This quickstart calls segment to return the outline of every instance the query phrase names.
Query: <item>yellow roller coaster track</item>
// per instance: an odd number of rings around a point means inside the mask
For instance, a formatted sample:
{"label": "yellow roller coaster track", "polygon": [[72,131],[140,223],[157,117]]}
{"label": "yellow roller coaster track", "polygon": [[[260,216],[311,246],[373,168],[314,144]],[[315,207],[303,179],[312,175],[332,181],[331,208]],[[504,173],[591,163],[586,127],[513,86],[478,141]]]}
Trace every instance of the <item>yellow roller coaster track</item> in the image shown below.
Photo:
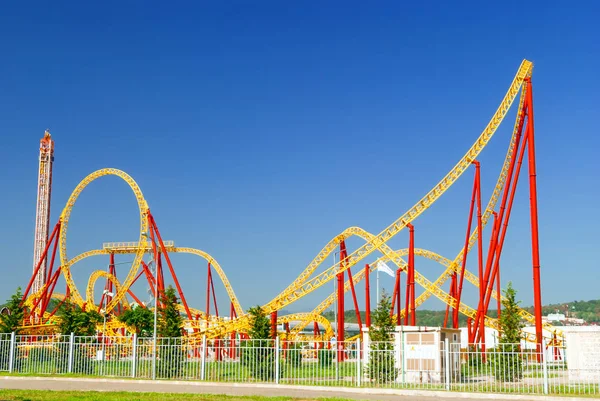
{"label": "yellow roller coaster track", "polygon": [[[380,251],[399,267],[405,266],[405,262],[385,244],[427,209],[445,193],[459,178],[467,169],[489,142],[507,113],[522,87],[525,79],[530,76],[533,66],[531,62],[524,60],[499,107],[489,123],[476,141],[450,172],[427,194],[407,212],[379,234],[368,239],[366,243],[351,254],[345,259],[343,264],[338,262],[313,278],[308,280],[311,275],[333,250],[339,241],[331,241],[319,254],[290,286],[263,307],[266,313],[281,309],[325,284],[334,278],[337,273],[341,272],[354,265],[376,250]],[[415,277],[417,282],[446,303],[454,306],[455,300],[423,277]],[[236,321],[229,322],[207,334],[212,335],[218,335],[230,331],[247,316],[242,316]],[[473,316],[474,309],[459,304],[460,312]],[[487,209],[485,214],[489,220],[491,209]],[[502,186],[495,189],[494,194],[500,193],[504,180]],[[486,323],[496,326],[490,319],[486,319]],[[474,242],[473,234],[469,242],[471,247]],[[510,146],[515,146],[512,140]]]}
{"label": "yellow roller coaster track", "polygon": [[[144,255],[153,249],[148,241],[148,206],[137,183],[123,171],[109,168],[93,172],[80,182],[71,195],[61,215],[61,229],[59,238],[61,269],[71,293],[71,298],[81,306],[84,302],[72,279],[71,268],[74,264],[90,256],[122,253],[135,254],[131,268],[122,284],[113,276],[103,271],[94,271],[88,282],[86,297],[88,303],[93,303],[94,285],[98,278],[103,277],[115,283],[116,294],[105,307],[106,311],[111,312],[117,304],[127,302],[126,294],[137,274]],[[406,255],[406,250],[394,251],[386,243],[401,231],[434,203],[460,178],[489,142],[520,92],[519,106],[508,150],[500,174],[482,217],[482,225],[487,226],[504,187],[514,152],[519,123],[523,119],[522,110],[525,91],[524,80],[531,76],[533,66],[531,62],[524,60],[497,110],[486,127],[468,151],[441,181],[418,202],[379,234],[374,235],[358,227],[351,227],[331,240],[292,283],[262,308],[267,313],[279,310],[314,291],[333,279],[337,273],[345,271],[378,250],[382,255],[377,260],[393,263],[403,272],[408,264],[401,258]],[[71,212],[80,194],[92,181],[107,175],[114,175],[124,180],[133,191],[138,204],[140,219],[140,236],[138,242],[83,253],[70,260],[67,256],[66,242],[68,225]],[[202,317],[203,322],[192,320],[186,323],[201,330],[199,334],[206,334],[209,339],[231,332],[247,330],[249,322],[223,270],[214,258],[202,251],[191,248],[177,248],[172,244],[166,244],[167,252],[196,254],[210,262],[221,279],[237,314],[237,319],[227,321],[204,315],[202,311],[194,309],[194,315]],[[466,250],[461,249],[452,261],[430,251],[417,249],[416,254],[438,262],[446,267],[443,273],[433,282],[415,270],[415,281],[424,288],[424,292],[416,299],[416,307],[433,295],[449,306],[458,308],[461,313],[472,318],[476,317],[476,310],[462,303],[456,305],[457,301],[441,288],[452,274],[459,271]],[[295,320],[303,322],[292,329],[292,333],[297,335],[311,321],[317,321],[326,327],[324,337],[332,334],[331,325],[321,314],[335,299],[336,295],[332,294],[311,312],[278,317],[278,322],[283,323]],[[366,242],[344,260],[336,263],[315,276],[312,275],[341,242],[352,236],[358,236]],[[476,229],[470,233],[466,252],[470,251],[478,240],[478,233]],[[469,271],[465,271],[465,279],[479,287],[479,279]],[[499,329],[497,320],[485,316],[485,325]],[[521,316],[526,320],[533,323],[535,318],[525,310],[520,310]],[[364,279],[364,268],[353,276],[354,283]],[[545,329],[558,334],[558,330],[546,324]],[[349,289],[349,281],[345,281],[344,292]],[[32,303],[35,296],[28,297],[28,302]],[[500,295],[493,291],[492,296],[496,298]],[[119,328],[118,322],[112,325]]]}
{"label": "yellow roller coaster track", "polygon": [[[239,315],[243,314],[244,312],[230,283],[225,273],[219,263],[211,255],[204,251],[198,249],[187,247],[166,247],[166,251],[174,253],[191,254],[199,256],[211,263],[211,267],[215,270],[222,282],[230,299],[234,306],[234,308]],[[63,269],[63,276],[67,272],[72,283],[70,268],[77,263],[91,256],[106,255],[111,253],[120,254],[138,254],[142,249],[142,258],[145,253],[150,253],[152,248],[150,243],[145,241],[136,247],[124,247],[106,248],[88,251],[80,254],[68,261],[68,270]],[[92,278],[101,271],[95,271],[88,282],[87,295],[88,301],[93,299],[93,286],[96,279],[92,283]],[[129,287],[123,290],[123,285],[121,285],[121,291],[117,290],[117,293],[122,292],[126,292]],[[73,287],[70,287],[72,292],[75,287],[73,282]],[[200,312],[203,316],[205,312]]]}
{"label": "yellow roller coaster track", "polygon": [[[81,193],[90,183],[99,178],[110,175],[116,176],[124,180],[130,187],[134,193],[139,207],[140,223],[140,233],[139,242],[145,241],[145,236],[148,231],[148,223],[147,218],[148,206],[138,185],[128,174],[120,170],[109,168],[95,171],[83,179],[77,186],[69,198],[65,207],[60,215],[61,229],[59,241],[60,247],[60,251],[61,271],[71,292],[71,297],[74,302],[82,306],[84,302],[70,274],[70,262],[67,255],[67,231],[70,215],[76,201]],[[130,270],[120,289],[106,306],[106,311],[109,312],[124,298],[138,271],[144,254],[144,249],[140,248],[136,254]]]}

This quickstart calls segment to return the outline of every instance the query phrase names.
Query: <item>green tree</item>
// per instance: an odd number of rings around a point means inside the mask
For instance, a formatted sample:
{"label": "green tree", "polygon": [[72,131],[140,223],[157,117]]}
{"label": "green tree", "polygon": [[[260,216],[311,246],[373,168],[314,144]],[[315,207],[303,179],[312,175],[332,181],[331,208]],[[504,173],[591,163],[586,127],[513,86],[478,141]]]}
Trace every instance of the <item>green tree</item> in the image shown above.
{"label": "green tree", "polygon": [[66,299],[57,312],[57,315],[61,318],[58,324],[58,328],[61,334],[65,335],[69,335],[73,332],[75,336],[94,336],[96,333],[96,326],[103,320],[103,316],[94,310],[84,311],[77,305]]}
{"label": "green tree", "polygon": [[267,317],[263,310],[260,306],[257,306],[249,308],[248,312],[250,316],[250,329],[248,333],[250,338],[258,340],[264,340],[271,339],[271,325],[269,317]]}
{"label": "green tree", "polygon": [[160,338],[159,360],[157,364],[157,373],[159,377],[168,378],[172,378],[180,376],[183,368],[183,363],[185,359],[185,349],[181,338],[182,334],[183,319],[178,309],[179,303],[175,290],[171,285],[165,291],[161,298],[158,311],[160,317],[158,322],[157,333]]}
{"label": "green tree", "polygon": [[15,334],[19,334],[19,328],[22,324],[25,313],[25,310],[21,302],[23,296],[21,292],[20,286],[7,302],[5,305],[9,312],[8,314],[0,314],[0,333],[8,333],[15,332]]}
{"label": "green tree", "polygon": [[516,290],[512,287],[512,283],[508,282],[506,290],[503,291],[505,298],[502,302],[503,308],[499,321],[500,330],[499,339],[499,346],[496,354],[493,355],[492,362],[494,365],[494,375],[497,380],[507,382],[512,382],[521,379],[523,374],[522,361],[520,353],[521,330],[524,326],[519,313],[519,305],[520,301],[516,301]]}
{"label": "green tree", "polygon": [[154,314],[150,309],[139,306],[127,309],[118,316],[119,321],[132,327],[137,335],[143,337],[150,337],[153,335],[154,319]]}
{"label": "green tree", "polygon": [[384,290],[380,301],[372,317],[373,324],[369,330],[369,334],[371,343],[369,361],[366,368],[369,378],[379,383],[386,383],[395,380],[398,374],[398,370],[395,366],[395,354],[392,337],[395,327],[391,314],[391,298]]}
{"label": "green tree", "polygon": [[[86,344],[97,343],[97,338],[92,338],[96,333],[96,328],[99,323],[103,321],[103,316],[94,310],[86,311],[82,310],[79,306],[73,303],[69,299],[65,299],[57,312],[60,319],[58,325],[59,332],[63,335],[67,336],[71,333],[80,338],[75,339],[77,349],[82,350],[90,349],[91,346]],[[74,352],[72,369],[74,373],[90,374],[94,373],[94,366],[84,352],[78,352]],[[67,366],[68,350],[63,348],[58,356],[63,360],[61,366]]]}
{"label": "green tree", "polygon": [[250,329],[248,333],[251,339],[245,347],[244,352],[246,356],[242,356],[246,364],[248,364],[255,379],[266,381],[274,379],[275,371],[275,355],[274,342],[271,338],[271,329],[270,320],[260,306],[250,307],[248,312],[250,316]]}
{"label": "green tree", "polygon": [[157,332],[160,337],[166,337],[170,338],[181,337],[182,331],[183,319],[178,309],[179,301],[176,295],[175,289],[171,286],[169,286],[162,295],[161,304],[158,311],[160,318],[158,323]]}

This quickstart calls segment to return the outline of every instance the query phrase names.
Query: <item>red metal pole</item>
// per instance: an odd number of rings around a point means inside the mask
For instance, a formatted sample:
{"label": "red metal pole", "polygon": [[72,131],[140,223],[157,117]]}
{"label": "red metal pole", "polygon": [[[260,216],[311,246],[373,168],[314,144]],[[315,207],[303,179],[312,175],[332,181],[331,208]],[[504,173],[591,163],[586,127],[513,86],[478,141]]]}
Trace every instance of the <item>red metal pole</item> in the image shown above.
{"label": "red metal pole", "polygon": [[[398,284],[396,298],[397,316],[396,323],[398,326],[401,325],[401,274],[401,270],[399,267],[396,271],[396,280]],[[405,313],[407,312],[409,311],[405,311]]]}
{"label": "red metal pole", "polygon": [[354,307],[356,312],[360,338],[362,339],[362,319],[361,319],[359,307],[355,291],[351,270],[349,267],[347,270],[352,294]]}
{"label": "red metal pole", "polygon": [[215,307],[215,313],[216,317],[219,317],[218,306],[216,299],[216,294],[214,286],[214,281],[211,273],[210,279],[211,287],[212,291],[213,303]]}
{"label": "red metal pole", "polygon": [[23,295],[22,302],[25,301],[33,283],[38,273],[42,263],[46,259],[48,250],[55,236],[58,237],[58,232],[60,231],[61,221],[59,220],[47,242],[43,253],[29,282]]}
{"label": "red metal pole", "polygon": [[413,225],[409,223],[408,225],[409,229],[409,252],[410,274],[410,282],[411,294],[410,299],[411,321],[411,325],[414,326],[416,325],[416,315],[415,292],[415,265],[414,242],[414,229]]}
{"label": "red metal pole", "polygon": [[[483,236],[482,213],[481,190],[480,167],[479,161],[476,164],[476,180],[477,192],[476,196],[477,212],[477,228],[478,236],[477,240],[478,244],[478,265],[479,287],[479,301],[482,305],[485,298],[483,263]],[[482,352],[485,352],[485,316],[482,314],[480,321],[482,325]],[[493,212],[494,219],[496,219],[496,213]],[[494,237],[493,233],[491,237]],[[485,353],[484,358],[485,360]]]}
{"label": "red metal pole", "polygon": [[367,263],[365,266],[365,294],[366,312],[365,323],[368,329],[371,325],[371,319],[370,296],[370,286],[369,281],[370,271],[370,267]]}
{"label": "red metal pole", "polygon": [[276,310],[271,313],[271,335],[272,339],[275,339],[277,335],[277,310]]}
{"label": "red metal pole", "polygon": [[[457,275],[455,270],[452,274],[451,279],[449,294],[451,298],[456,298],[456,287]],[[450,304],[446,305],[446,309],[445,314],[443,326],[447,327],[448,320],[450,308]]]}
{"label": "red metal pole", "polygon": [[528,104],[528,149],[530,196],[530,213],[532,237],[532,261],[533,275],[534,297],[534,304],[536,336],[538,355],[541,355],[542,343],[542,311],[541,288],[540,262],[539,249],[538,214],[536,172],[535,143],[534,136],[534,123],[533,100],[531,77],[525,79],[527,87],[527,95],[526,100]]}
{"label": "red metal pole", "polygon": [[524,151],[528,144],[528,128],[520,151],[518,160],[516,165],[516,169],[512,187],[510,192],[510,196],[505,214],[499,241],[495,247],[493,254],[496,256],[491,273],[490,273],[489,277],[491,277],[492,281],[489,285],[488,292],[486,293],[484,313],[487,312],[491,298],[491,295],[493,287],[493,282],[495,279],[504,242],[512,209],[512,205],[514,200],[520,172],[524,155]]}
{"label": "red metal pole", "polygon": [[396,273],[394,289],[393,290],[393,294],[391,300],[391,304],[390,315],[393,316],[396,306],[396,300],[399,287],[400,284],[398,270]]}
{"label": "red metal pole", "polygon": [[456,302],[455,306],[453,308],[453,328],[458,328],[459,312],[464,279],[464,273],[466,266],[468,251],[469,238],[471,233],[472,219],[475,203],[477,191],[477,176],[479,169],[479,162],[474,161],[471,163],[475,165],[475,175],[470,205],[466,236],[463,252],[460,277],[457,290],[454,295]]}
{"label": "red metal pole", "polygon": [[155,231],[163,254],[167,263],[172,276],[180,296],[180,298],[186,312],[188,319],[192,320],[192,315],[190,311],[186,300],[172,265],[167,251],[166,250],[159,231],[154,219],[152,215],[148,211],[148,215],[152,223],[152,226]]}
{"label": "red metal pole", "polygon": [[[60,270],[57,270],[54,274],[54,275],[48,283],[46,283],[48,287],[52,285],[53,283],[55,286],[58,277],[60,273]],[[43,304],[42,302],[44,299],[43,297],[39,297],[33,305],[31,309],[32,311],[35,310],[38,305]],[[44,316],[43,315],[43,310],[41,310],[40,317]]]}
{"label": "red metal pole", "polygon": [[207,276],[207,281],[206,302],[206,314],[207,326],[208,324],[210,313],[210,300],[211,284],[210,286],[211,280],[211,265],[209,261],[208,263]]}
{"label": "red metal pole", "polygon": [[[235,344],[236,340],[236,335],[233,331],[230,335],[230,341],[229,356],[231,359],[235,358],[236,354]],[[233,320],[235,315],[235,311],[233,303],[231,301],[230,306],[230,319]]]}
{"label": "red metal pole", "polygon": [[502,303],[501,298],[501,292],[500,273],[500,265],[497,271],[496,283],[497,301],[497,318],[499,319],[501,316]]}
{"label": "red metal pole", "polygon": [[[55,278],[54,284],[51,290],[49,291],[50,284],[49,279],[52,277],[50,273],[52,273],[53,267],[55,260],[56,253],[58,246],[58,237],[60,233],[60,228],[55,239],[49,268],[47,271],[48,275],[46,279],[47,285],[43,295],[44,301],[42,304],[42,307],[40,311],[40,318],[45,312],[57,282],[58,277]],[[57,270],[57,272],[60,272],[60,265]],[[32,311],[35,309],[33,307]]]}

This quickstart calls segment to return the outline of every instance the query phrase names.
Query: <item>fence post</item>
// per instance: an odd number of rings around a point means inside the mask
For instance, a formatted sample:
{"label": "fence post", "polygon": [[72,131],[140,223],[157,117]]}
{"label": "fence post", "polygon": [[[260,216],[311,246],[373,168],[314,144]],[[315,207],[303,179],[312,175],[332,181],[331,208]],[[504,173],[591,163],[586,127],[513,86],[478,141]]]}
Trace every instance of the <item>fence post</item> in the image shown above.
{"label": "fence post", "polygon": [[549,392],[549,380],[548,373],[547,358],[545,354],[546,344],[546,340],[542,338],[542,347],[541,352],[543,372],[543,393],[547,395]]}
{"label": "fence post", "polygon": [[279,384],[279,366],[280,362],[279,357],[279,351],[280,341],[279,336],[276,336],[275,341],[275,384]]}
{"label": "fence post", "polygon": [[11,334],[10,340],[9,361],[9,373],[12,373],[14,368],[14,360],[16,338],[16,336],[14,330]]}
{"label": "fence post", "polygon": [[68,362],[68,373],[72,373],[73,367],[73,361],[74,341],[74,333],[70,333],[69,340]]}
{"label": "fence post", "polygon": [[132,344],[132,370],[131,377],[134,378],[136,377],[137,363],[137,333],[133,333]]}
{"label": "fence post", "polygon": [[360,387],[361,385],[361,378],[362,374],[361,369],[361,352],[362,354],[360,337],[359,336],[356,340],[356,353],[357,373],[357,386]]}
{"label": "fence post", "polygon": [[450,355],[451,355],[450,350],[450,345],[449,340],[446,336],[444,343],[445,366],[445,377],[446,391],[450,391]]}
{"label": "fence post", "polygon": [[205,368],[207,349],[207,340],[206,335],[203,335],[202,339],[201,356],[201,365],[200,380],[205,380]]}

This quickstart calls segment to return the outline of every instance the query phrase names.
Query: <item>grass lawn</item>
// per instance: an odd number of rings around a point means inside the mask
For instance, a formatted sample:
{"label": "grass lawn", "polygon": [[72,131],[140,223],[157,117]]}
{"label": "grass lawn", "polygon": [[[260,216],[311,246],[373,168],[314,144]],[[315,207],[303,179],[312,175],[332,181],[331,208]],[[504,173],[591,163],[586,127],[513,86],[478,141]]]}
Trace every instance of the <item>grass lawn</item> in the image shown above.
{"label": "grass lawn", "polygon": [[305,398],[301,399],[286,397],[239,396],[214,395],[206,394],[186,394],[164,393],[109,392],[81,391],[50,391],[28,390],[0,390],[0,400],[23,401],[164,401],[241,401],[318,401],[351,401],[340,398]]}

